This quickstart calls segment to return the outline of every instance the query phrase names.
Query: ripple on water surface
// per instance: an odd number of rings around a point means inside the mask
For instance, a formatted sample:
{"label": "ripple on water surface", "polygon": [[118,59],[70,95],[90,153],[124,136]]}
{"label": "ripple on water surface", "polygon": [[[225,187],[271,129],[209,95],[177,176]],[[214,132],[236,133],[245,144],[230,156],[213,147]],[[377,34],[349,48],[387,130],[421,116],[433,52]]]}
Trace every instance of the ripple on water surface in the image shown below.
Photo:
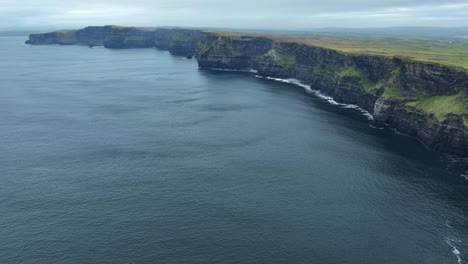
{"label": "ripple on water surface", "polygon": [[416,263],[453,264],[466,262],[468,234],[468,200],[467,161],[430,152],[413,139],[396,135],[391,130],[370,128],[371,115],[355,106],[339,104],[332,98],[294,80],[268,80],[253,78],[255,73],[216,72],[197,69],[196,61],[182,59],[161,51],[150,49],[120,50],[94,49],[78,46],[22,46],[23,38],[3,38],[0,42],[0,113],[0,135],[2,150],[0,154],[0,263],[348,263],[371,264]]}

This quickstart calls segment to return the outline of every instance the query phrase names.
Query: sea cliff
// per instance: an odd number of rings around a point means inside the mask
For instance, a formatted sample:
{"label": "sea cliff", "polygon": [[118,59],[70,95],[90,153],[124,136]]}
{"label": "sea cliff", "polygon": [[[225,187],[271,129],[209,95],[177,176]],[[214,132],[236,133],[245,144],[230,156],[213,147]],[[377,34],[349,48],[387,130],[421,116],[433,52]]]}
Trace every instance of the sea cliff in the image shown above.
{"label": "sea cliff", "polygon": [[201,40],[202,36],[202,32],[198,30],[194,30],[174,28],[144,28],[113,26],[95,26],[77,30],[65,30],[39,34],[31,34],[25,44],[38,45],[50,45],[54,44],[61,45],[79,45],[102,46],[112,49],[139,48],[157,48],[169,50],[172,54],[183,55],[195,55],[197,50],[198,44]]}
{"label": "sea cliff", "polygon": [[348,54],[326,48],[291,42],[282,42],[262,37],[240,36],[228,36],[224,34],[209,33],[201,43],[198,58],[200,68],[217,69],[226,69],[240,71],[256,71],[259,76],[279,78],[294,78],[333,97],[336,101],[349,104],[354,104],[373,114],[375,126],[387,126],[401,133],[416,137],[430,149],[463,156],[468,155],[468,120],[467,103],[468,75],[465,69],[434,64],[381,56]]}
{"label": "sea cliff", "polygon": [[224,33],[206,32],[197,30],[160,28],[156,29],[126,28],[111,26],[104,27],[90,27],[76,31],[64,31],[31,35],[27,43],[32,44],[86,44],[103,45],[109,48],[144,48],[155,47],[169,50],[172,54],[189,55],[196,54],[200,68],[256,72],[259,76],[285,79],[292,78],[332,96],[338,102],[357,105],[372,114],[374,125],[380,127],[387,126],[401,133],[417,138],[430,149],[456,155],[468,156],[468,73],[466,69],[425,62],[421,62],[395,56],[380,56],[368,54],[353,54],[323,47],[314,46],[298,42],[278,40],[273,37],[254,36]]}

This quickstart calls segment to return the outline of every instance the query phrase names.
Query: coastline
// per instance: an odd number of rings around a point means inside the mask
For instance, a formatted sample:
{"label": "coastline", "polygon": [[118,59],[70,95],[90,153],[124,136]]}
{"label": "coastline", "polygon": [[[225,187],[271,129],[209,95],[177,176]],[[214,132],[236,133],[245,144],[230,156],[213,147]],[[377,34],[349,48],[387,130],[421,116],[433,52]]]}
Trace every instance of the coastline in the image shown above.
{"label": "coastline", "polygon": [[[192,29],[144,29],[106,26],[104,27],[90,27],[76,31],[53,32],[42,34],[31,34],[27,44],[43,45],[48,44],[70,45],[75,44],[84,45],[88,42],[108,48],[156,48],[167,50],[173,55],[195,56],[198,61],[199,68],[220,71],[230,71],[252,73],[258,78],[293,84],[304,88],[310,93],[340,107],[356,109],[365,115],[372,123],[371,125],[378,128],[386,126],[402,134],[416,138],[429,149],[459,156],[468,156],[468,113],[464,111],[468,92],[468,77],[467,70],[428,62],[419,62],[397,57],[386,57],[370,54],[350,54],[326,48],[295,42],[285,42],[262,36],[210,32]],[[458,107],[456,113],[450,112],[452,108],[445,106],[447,100]]]}

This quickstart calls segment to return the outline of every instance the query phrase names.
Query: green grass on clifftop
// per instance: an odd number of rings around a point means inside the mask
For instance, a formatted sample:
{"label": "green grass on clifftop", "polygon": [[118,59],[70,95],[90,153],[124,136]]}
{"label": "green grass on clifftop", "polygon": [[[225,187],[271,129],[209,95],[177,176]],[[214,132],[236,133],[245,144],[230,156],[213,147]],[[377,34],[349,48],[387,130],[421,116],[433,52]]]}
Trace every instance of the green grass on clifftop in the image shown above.
{"label": "green grass on clifftop", "polygon": [[61,44],[75,44],[77,41],[75,34],[76,31],[74,30],[63,30],[57,32],[57,41]]}
{"label": "green grass on clifftop", "polygon": [[468,43],[452,43],[445,41],[436,41],[409,39],[383,38],[350,37],[330,36],[325,36],[308,34],[302,35],[293,35],[251,34],[236,32],[215,32],[218,34],[229,36],[243,36],[247,35],[267,37],[278,41],[289,42],[296,42],[331,49],[350,54],[361,54],[391,57],[397,56],[411,60],[459,67],[468,69]]}
{"label": "green grass on clifftop", "polygon": [[361,54],[387,56],[391,57],[396,56],[403,57],[412,60],[460,67],[468,69],[468,43],[454,43],[422,40],[406,39],[363,38],[351,37],[339,37],[319,36],[308,35],[304,36],[282,36],[277,38],[287,41],[296,41],[312,45],[333,49],[352,54]]}
{"label": "green grass on clifftop", "polygon": [[447,114],[452,114],[461,115],[468,112],[468,97],[463,91],[458,94],[452,95],[432,96],[428,97],[415,101],[407,103],[408,106],[414,107],[419,111],[426,113],[433,114],[440,121],[445,121]]}

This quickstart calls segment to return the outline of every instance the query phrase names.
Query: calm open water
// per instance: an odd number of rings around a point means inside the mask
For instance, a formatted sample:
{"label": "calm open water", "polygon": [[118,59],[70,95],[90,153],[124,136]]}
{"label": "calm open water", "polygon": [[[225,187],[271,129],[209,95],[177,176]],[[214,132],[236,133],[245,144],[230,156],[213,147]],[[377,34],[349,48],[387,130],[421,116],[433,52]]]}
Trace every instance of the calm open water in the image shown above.
{"label": "calm open water", "polygon": [[446,264],[468,263],[468,161],[428,151],[415,140],[371,127],[367,118],[357,111],[330,104],[297,86],[256,78],[252,75],[199,70],[195,61],[172,56],[167,52],[150,49],[116,50],[78,46],[23,46],[24,37],[1,37],[0,45],[0,263],[285,263],[342,264],[423,263]]}

